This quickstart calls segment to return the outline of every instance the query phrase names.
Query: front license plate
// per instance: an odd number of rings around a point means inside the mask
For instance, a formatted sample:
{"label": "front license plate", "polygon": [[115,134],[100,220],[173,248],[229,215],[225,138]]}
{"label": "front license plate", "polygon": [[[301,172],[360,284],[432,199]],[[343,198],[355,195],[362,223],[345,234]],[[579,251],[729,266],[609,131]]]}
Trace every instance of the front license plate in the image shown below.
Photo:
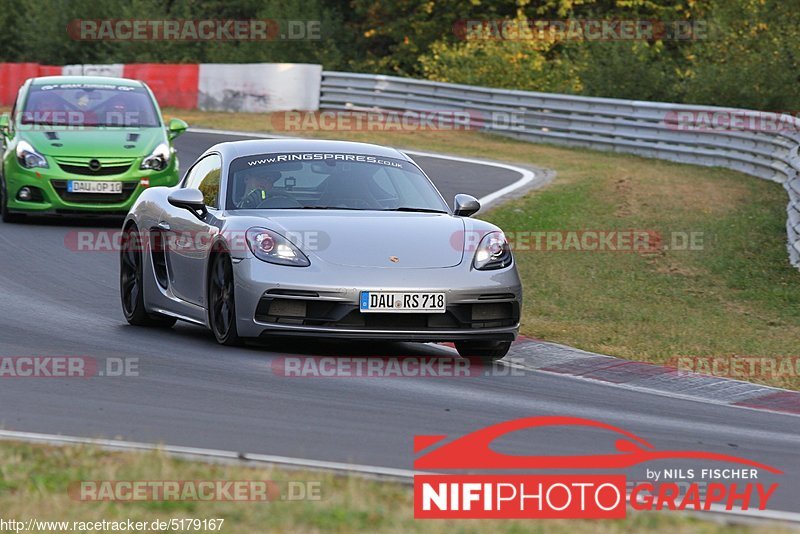
{"label": "front license plate", "polygon": [[110,194],[117,194],[122,193],[122,182],[71,181],[68,181],[67,187],[68,193],[87,193]]}
{"label": "front license plate", "polygon": [[444,313],[446,309],[446,303],[445,294],[441,292],[369,292],[363,291],[360,297],[360,312],[365,313],[373,312],[412,313]]}

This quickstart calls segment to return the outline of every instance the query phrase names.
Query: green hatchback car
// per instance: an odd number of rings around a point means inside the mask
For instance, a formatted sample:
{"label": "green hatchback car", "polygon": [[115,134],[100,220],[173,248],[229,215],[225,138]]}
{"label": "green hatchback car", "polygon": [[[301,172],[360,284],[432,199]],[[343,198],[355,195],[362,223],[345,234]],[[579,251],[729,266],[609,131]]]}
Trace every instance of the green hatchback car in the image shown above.
{"label": "green hatchback car", "polygon": [[81,76],[54,76],[28,79],[21,87],[10,115],[0,117],[0,129],[4,142],[0,191],[3,222],[13,222],[28,214],[54,215],[125,214],[144,189],[155,186],[173,186],[179,182],[178,160],[172,141],[187,129],[187,123],[175,118],[165,127],[157,102],[146,84],[130,79]]}

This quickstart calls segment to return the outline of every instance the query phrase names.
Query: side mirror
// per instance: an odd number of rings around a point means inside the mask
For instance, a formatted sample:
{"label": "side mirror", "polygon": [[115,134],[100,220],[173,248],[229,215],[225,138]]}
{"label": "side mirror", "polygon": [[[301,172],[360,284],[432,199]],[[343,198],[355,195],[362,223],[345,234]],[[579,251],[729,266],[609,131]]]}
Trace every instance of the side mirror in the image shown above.
{"label": "side mirror", "polygon": [[199,219],[205,216],[207,212],[203,194],[199,189],[187,188],[183,189],[178,189],[172,192],[168,197],[168,202],[172,205],[179,208],[185,209],[193,213]]}
{"label": "side mirror", "polygon": [[454,201],[454,215],[460,216],[469,217],[480,210],[480,204],[477,199],[472,196],[464,194],[456,194]]}
{"label": "side mirror", "polygon": [[168,127],[168,134],[170,139],[175,139],[187,130],[188,126],[186,122],[178,118],[174,118],[169,121]]}
{"label": "side mirror", "polygon": [[0,117],[0,132],[3,136],[7,136],[9,132],[9,118],[8,114],[4,113]]}

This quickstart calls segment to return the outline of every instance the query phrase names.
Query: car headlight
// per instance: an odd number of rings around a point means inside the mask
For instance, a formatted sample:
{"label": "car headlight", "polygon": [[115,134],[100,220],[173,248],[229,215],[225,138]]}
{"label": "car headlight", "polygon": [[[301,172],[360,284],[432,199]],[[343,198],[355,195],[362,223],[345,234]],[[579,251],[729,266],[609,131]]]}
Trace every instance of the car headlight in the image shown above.
{"label": "car headlight", "polygon": [[170,159],[170,153],[169,146],[165,143],[161,143],[154,149],[152,153],[143,160],[140,166],[140,169],[145,170],[149,169],[159,171],[167,167]]}
{"label": "car headlight", "polygon": [[19,141],[16,146],[16,155],[20,165],[26,168],[48,168],[49,166],[44,156],[39,153],[33,148],[31,144],[25,141]]}
{"label": "car headlight", "polygon": [[283,265],[303,267],[310,265],[310,261],[301,250],[294,245],[291,241],[277,233],[264,228],[255,227],[250,229],[246,232],[246,239],[249,247],[253,254],[259,259],[266,262]]}
{"label": "car headlight", "polygon": [[513,260],[509,244],[505,236],[502,232],[491,232],[484,236],[477,248],[473,263],[474,269],[483,270],[492,270],[504,268],[510,265]]}

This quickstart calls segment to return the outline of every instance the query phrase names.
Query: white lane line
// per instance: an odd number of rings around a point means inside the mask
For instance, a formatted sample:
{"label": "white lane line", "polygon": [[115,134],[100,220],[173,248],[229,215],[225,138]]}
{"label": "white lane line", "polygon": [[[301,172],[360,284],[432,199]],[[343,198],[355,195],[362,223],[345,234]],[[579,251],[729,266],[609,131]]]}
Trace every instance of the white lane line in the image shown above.
{"label": "white lane line", "polygon": [[[396,149],[407,154],[434,158],[505,169],[520,174],[521,178],[511,184],[478,199],[483,208],[500,198],[528,185],[537,178],[535,172],[528,169],[509,164],[478,159],[412,150]],[[217,135],[252,137],[268,139],[315,139],[280,135],[268,133],[250,132],[226,130],[218,130],[202,128],[189,128],[189,132]],[[544,177],[540,177],[540,182],[544,184]]]}
{"label": "white lane line", "polygon": [[740,523],[749,522],[783,522],[787,523],[800,524],[800,513],[784,511],[750,509],[744,510],[739,507],[727,510],[723,505],[712,503],[709,511],[687,511],[686,513],[700,519],[708,519],[707,515],[719,515],[732,522],[736,518]]}
{"label": "white lane line", "polygon": [[81,437],[5,430],[0,430],[0,440],[15,440],[56,445],[91,445],[103,449],[121,451],[159,451],[174,455],[210,460],[246,461],[332,471],[353,473],[406,480],[410,482],[414,475],[415,471],[384,467],[296,458],[262,454],[241,453],[233,451],[166,445],[157,445],[146,443],[119,440],[97,439]]}
{"label": "white lane line", "polygon": [[523,187],[530,183],[536,179],[535,173],[528,169],[508,164],[477,159],[411,150],[400,150],[406,153],[426,157],[430,157],[479,165],[491,166],[508,170],[521,174],[521,178],[515,182],[503,188],[478,199],[483,208],[494,201]]}

